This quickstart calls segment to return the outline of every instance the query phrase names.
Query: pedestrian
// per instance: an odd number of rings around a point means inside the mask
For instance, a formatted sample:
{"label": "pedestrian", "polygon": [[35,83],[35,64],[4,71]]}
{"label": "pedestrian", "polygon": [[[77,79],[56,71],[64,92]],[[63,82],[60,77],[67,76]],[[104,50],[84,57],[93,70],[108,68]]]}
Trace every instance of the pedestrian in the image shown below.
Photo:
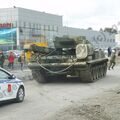
{"label": "pedestrian", "polygon": [[23,52],[18,59],[18,62],[20,62],[21,70],[23,70],[23,65],[25,61],[25,56]]}
{"label": "pedestrian", "polygon": [[109,63],[108,69],[109,71],[112,67],[113,70],[116,63],[116,52],[114,50],[111,55]]}
{"label": "pedestrian", "polygon": [[29,50],[28,49],[25,53],[25,55],[27,63],[29,63],[31,58],[32,52]]}
{"label": "pedestrian", "polygon": [[3,68],[4,63],[5,59],[3,52],[4,51],[0,51],[0,66]]}
{"label": "pedestrian", "polygon": [[111,47],[108,47],[108,57],[110,57],[112,52],[112,51]]}
{"label": "pedestrian", "polygon": [[13,52],[10,52],[10,55],[8,57],[8,61],[9,61],[8,65],[9,69],[13,69],[14,67],[14,60],[15,58]]}

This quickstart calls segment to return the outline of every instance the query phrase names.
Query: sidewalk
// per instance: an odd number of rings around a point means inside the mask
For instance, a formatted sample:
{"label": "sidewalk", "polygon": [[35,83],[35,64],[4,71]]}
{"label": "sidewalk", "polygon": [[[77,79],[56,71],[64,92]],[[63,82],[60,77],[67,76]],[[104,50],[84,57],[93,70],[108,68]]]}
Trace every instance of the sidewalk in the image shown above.
{"label": "sidewalk", "polygon": [[18,78],[24,81],[33,80],[32,74],[30,69],[26,68],[27,69],[21,70],[20,69],[12,70],[8,69],[8,71],[10,71],[12,73]]}
{"label": "sidewalk", "polygon": [[17,62],[17,59],[14,64],[14,69],[12,70],[8,68],[8,61],[6,60],[4,64],[4,69],[8,70],[10,72],[16,76],[18,78],[24,81],[31,80],[33,79],[31,70],[28,68],[27,64],[24,64],[23,69],[24,70],[21,70],[20,65],[21,64]]}

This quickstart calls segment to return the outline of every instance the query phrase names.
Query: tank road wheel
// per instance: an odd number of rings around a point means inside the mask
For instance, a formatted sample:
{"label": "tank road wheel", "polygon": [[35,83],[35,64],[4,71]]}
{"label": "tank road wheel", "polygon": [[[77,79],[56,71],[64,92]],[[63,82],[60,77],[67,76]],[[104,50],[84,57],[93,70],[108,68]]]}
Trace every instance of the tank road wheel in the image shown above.
{"label": "tank road wheel", "polygon": [[40,72],[39,70],[33,70],[32,73],[33,77],[37,82],[42,83],[46,83],[47,82],[47,78],[45,74]]}
{"label": "tank road wheel", "polygon": [[93,69],[93,80],[96,81],[96,72],[95,67],[91,68]]}
{"label": "tank road wheel", "polygon": [[92,67],[92,71],[91,71],[93,78],[93,83],[96,79],[95,72],[95,69],[96,68]]}
{"label": "tank road wheel", "polygon": [[105,76],[107,72],[107,63],[105,66]]}
{"label": "tank road wheel", "polygon": [[80,71],[80,77],[79,75],[80,81],[85,82],[89,82],[90,81],[89,78],[90,78],[89,73],[87,70],[83,70],[85,71]]}
{"label": "tank road wheel", "polygon": [[106,76],[107,68],[107,63],[104,63],[103,67],[104,66],[103,68],[104,70],[104,76]]}
{"label": "tank road wheel", "polygon": [[104,77],[103,76],[102,66],[101,64],[99,70],[100,74],[100,78]]}
{"label": "tank road wheel", "polygon": [[92,67],[90,70],[90,81],[88,82],[94,82],[94,69]]}
{"label": "tank road wheel", "polygon": [[94,75],[95,71],[93,67],[88,68],[90,69],[84,71],[80,71],[80,76],[79,76],[81,81],[84,82],[89,82],[90,83],[95,81],[96,80],[95,75],[95,73]]}
{"label": "tank road wheel", "polygon": [[96,67],[96,78],[98,81],[99,77],[99,69],[100,68]]}
{"label": "tank road wheel", "polygon": [[34,70],[32,70],[32,73],[33,79],[36,79],[36,71]]}
{"label": "tank road wheel", "polygon": [[102,66],[100,64],[99,69],[99,78],[102,78]]}
{"label": "tank road wheel", "polygon": [[93,67],[93,77],[94,81],[95,81],[99,79],[99,69],[97,67]]}
{"label": "tank road wheel", "polygon": [[101,78],[100,71],[100,64],[98,67],[98,77]]}
{"label": "tank road wheel", "polygon": [[92,67],[91,70],[91,74],[90,72],[91,76],[90,74],[91,78],[92,79],[88,82],[95,82],[97,79],[98,75],[97,71],[98,72],[96,69],[96,67]]}

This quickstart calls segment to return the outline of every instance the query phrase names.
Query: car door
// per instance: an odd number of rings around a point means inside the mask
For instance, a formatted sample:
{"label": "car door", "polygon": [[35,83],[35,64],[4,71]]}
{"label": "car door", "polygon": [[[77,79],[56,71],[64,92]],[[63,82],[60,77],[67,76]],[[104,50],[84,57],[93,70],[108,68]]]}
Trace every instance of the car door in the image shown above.
{"label": "car door", "polygon": [[7,100],[14,98],[15,96],[14,92],[12,90],[13,82],[12,81],[14,80],[10,79],[8,78],[10,78],[10,74],[9,74],[6,72],[2,70],[0,70],[0,101]]}

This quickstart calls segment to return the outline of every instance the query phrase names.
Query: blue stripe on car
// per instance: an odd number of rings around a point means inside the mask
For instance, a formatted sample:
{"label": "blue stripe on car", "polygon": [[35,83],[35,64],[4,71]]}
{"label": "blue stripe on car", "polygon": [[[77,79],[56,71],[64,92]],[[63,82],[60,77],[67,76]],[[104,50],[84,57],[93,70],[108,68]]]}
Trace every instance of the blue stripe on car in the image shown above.
{"label": "blue stripe on car", "polygon": [[0,83],[21,83],[23,81],[19,80],[0,80]]}

